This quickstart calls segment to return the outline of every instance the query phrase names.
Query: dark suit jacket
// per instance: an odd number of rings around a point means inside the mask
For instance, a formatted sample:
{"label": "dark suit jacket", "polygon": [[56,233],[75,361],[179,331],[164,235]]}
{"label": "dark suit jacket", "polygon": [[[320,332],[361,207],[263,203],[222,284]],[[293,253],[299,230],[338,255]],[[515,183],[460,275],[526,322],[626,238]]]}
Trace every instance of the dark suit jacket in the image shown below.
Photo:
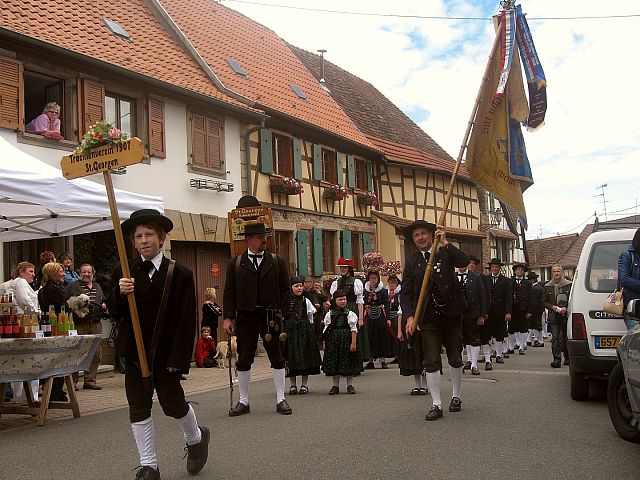
{"label": "dark suit jacket", "polygon": [[[452,317],[462,314],[466,307],[463,292],[459,287],[454,268],[467,266],[469,262],[469,256],[458,249],[453,244],[449,243],[444,247],[440,247],[437,252],[433,270],[430,277],[427,293],[425,300],[430,296],[433,289],[433,285],[437,285],[446,306],[447,317]],[[426,266],[426,261],[419,250],[406,259],[403,275],[402,293],[400,297],[401,306],[404,318],[414,317],[419,297]]]}
{"label": "dark suit jacket", "polygon": [[[188,372],[196,339],[197,319],[197,311],[194,276],[191,270],[183,265],[175,263],[164,319],[157,319],[168,270],[169,259],[164,256],[159,270],[151,282],[146,271],[140,269],[141,259],[137,257],[129,260],[130,273],[135,280],[134,293],[150,370],[157,368],[175,367],[182,372]],[[112,277],[114,286],[109,302],[110,313],[122,320],[118,335],[118,344],[125,349],[122,353],[130,360],[137,360],[135,340],[127,298],[119,293],[118,281],[122,276],[120,267],[117,268]],[[156,348],[152,349],[152,340],[155,335],[158,339]]]}
{"label": "dark suit jacket", "polygon": [[257,286],[259,280],[263,308],[279,309],[284,312],[288,307],[287,303],[290,291],[288,270],[284,259],[278,255],[274,256],[268,250],[264,253],[259,277],[246,251],[240,257],[239,264],[236,256],[229,261],[224,292],[223,318],[235,319],[238,311],[254,311],[256,307]]}
{"label": "dark suit jacket", "polygon": [[[530,281],[524,278],[523,277],[517,296],[517,304],[512,302],[512,311],[516,311],[525,312],[529,314],[533,314],[532,307],[532,291],[531,289],[532,285]],[[515,295],[518,288],[517,282],[515,277],[511,277],[511,281],[512,295]]]}
{"label": "dark suit jacket", "polygon": [[467,271],[467,280],[464,287],[466,291],[467,308],[464,313],[464,318],[471,318],[476,319],[481,315],[486,317],[488,314],[488,307],[487,298],[481,274],[471,271]]}
{"label": "dark suit jacket", "polygon": [[531,310],[533,315],[539,319],[544,311],[543,301],[544,293],[544,286],[539,282],[532,285],[532,297],[531,295],[532,303]]}
{"label": "dark suit jacket", "polygon": [[504,275],[500,274],[497,279],[495,286],[492,280],[491,275],[487,275],[487,283],[489,286],[489,299],[490,297],[489,310],[490,314],[504,317],[505,314],[510,314],[512,311],[512,299],[511,280]]}

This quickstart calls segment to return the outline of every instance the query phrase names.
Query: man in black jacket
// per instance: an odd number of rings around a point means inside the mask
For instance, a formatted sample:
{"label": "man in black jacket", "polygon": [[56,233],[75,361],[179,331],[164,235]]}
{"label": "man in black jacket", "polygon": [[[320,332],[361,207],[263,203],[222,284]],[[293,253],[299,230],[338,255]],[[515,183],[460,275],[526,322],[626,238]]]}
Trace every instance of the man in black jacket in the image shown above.
{"label": "man in black jacket", "polygon": [[529,267],[522,263],[515,263],[512,268],[515,275],[511,278],[512,300],[512,315],[508,327],[509,338],[508,341],[508,353],[513,355],[515,348],[518,348],[518,352],[521,356],[525,354],[528,330],[528,322],[532,315],[532,298],[531,283],[524,276]]}
{"label": "man in black jacket", "polygon": [[538,274],[530,270],[527,274],[527,279],[532,282],[532,294],[531,298],[532,302],[531,308],[532,316],[529,321],[530,333],[529,332],[531,342],[533,347],[544,347],[542,322],[542,318],[545,309],[543,305],[544,287],[541,282],[538,281]]}
{"label": "man in black jacket", "polygon": [[484,322],[487,315],[487,299],[481,275],[475,272],[475,267],[479,261],[474,257],[470,257],[470,264],[466,267],[458,268],[457,275],[460,286],[464,293],[467,304],[467,308],[463,314],[463,339],[467,349],[469,359],[463,370],[470,367],[472,375],[479,375],[479,370],[477,365],[480,349],[481,342],[480,338],[479,327],[484,325]]}
{"label": "man in black jacket", "polygon": [[[461,410],[460,394],[463,362],[461,357],[462,347],[462,314],[467,306],[455,274],[455,268],[468,265],[469,257],[447,241],[444,228],[421,220],[412,223],[404,230],[404,236],[408,243],[410,238],[419,250],[406,259],[403,275],[403,288],[400,300],[402,312],[407,319],[406,335],[413,334],[418,323],[422,332],[424,364],[427,375],[427,384],[432,397],[433,405],[425,417],[429,422],[443,417],[440,389],[442,371],[441,348],[445,347],[452,377],[453,393],[449,408],[449,412],[457,412]],[[432,253],[431,249],[434,237],[438,237],[440,242],[424,299],[425,306],[421,319],[414,318],[428,259]]]}
{"label": "man in black jacket", "polygon": [[[485,336],[482,340],[484,346],[492,336],[495,340],[496,358],[496,363],[504,363],[503,356],[504,340],[507,336],[507,322],[511,320],[512,299],[511,284],[510,279],[505,276],[501,273],[501,269],[504,264],[497,258],[493,258],[489,263],[490,273],[487,277],[489,286],[490,296],[489,295],[488,323],[483,331]],[[485,362],[490,362],[490,357],[485,356]]]}
{"label": "man in black jacket", "polygon": [[[187,446],[187,469],[190,474],[198,473],[207,462],[210,433],[208,428],[198,426],[194,410],[185,400],[185,395],[180,383],[182,373],[188,373],[193,350],[197,321],[196,299],[193,272],[188,268],[165,257],[161,249],[173,225],[170,219],[151,209],[135,211],[122,225],[123,234],[129,236],[139,256],[128,261],[132,278],[123,278],[118,267],[113,277],[117,282],[110,300],[110,311],[123,322],[119,330],[118,344],[123,346],[126,362],[125,387],[133,433],[140,457],[140,468],[135,479],[154,480],[160,479],[155,448],[155,433],[151,413],[153,390],[157,392],[158,400],[165,414],[176,419],[184,435]],[[152,378],[147,380],[150,384],[146,386],[142,377],[126,295],[133,293],[135,297],[144,346]],[[166,305],[163,313],[161,305]]]}
{"label": "man in black jacket", "polygon": [[224,294],[223,314],[224,318],[223,328],[229,335],[236,334],[238,358],[237,364],[240,398],[234,408],[229,412],[229,416],[239,416],[250,412],[249,399],[249,385],[252,366],[259,336],[260,336],[270,361],[276,390],[276,409],[279,414],[288,415],[293,412],[284,398],[285,378],[285,361],[278,332],[268,333],[274,330],[269,326],[270,321],[278,322],[276,315],[286,310],[289,294],[289,275],[285,260],[281,257],[266,251],[266,235],[271,231],[262,223],[245,224],[245,234],[248,250],[242,254],[231,259],[228,265]]}

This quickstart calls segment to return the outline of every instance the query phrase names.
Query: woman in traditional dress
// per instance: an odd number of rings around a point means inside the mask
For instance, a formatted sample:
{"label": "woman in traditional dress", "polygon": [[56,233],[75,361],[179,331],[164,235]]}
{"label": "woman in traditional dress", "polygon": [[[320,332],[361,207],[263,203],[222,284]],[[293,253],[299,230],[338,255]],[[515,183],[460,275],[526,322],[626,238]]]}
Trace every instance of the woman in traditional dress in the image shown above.
{"label": "woman in traditional dress", "polygon": [[[310,375],[316,375],[320,373],[321,359],[318,346],[318,341],[315,335],[313,319],[316,309],[312,303],[303,295],[304,289],[304,279],[296,277],[291,279],[291,295],[290,302],[286,317],[286,331],[287,335],[286,346],[286,356],[287,376],[290,380],[289,395],[304,394],[309,393],[308,380]],[[296,376],[301,376],[301,385],[298,392]]]}
{"label": "woman in traditional dress", "polygon": [[353,259],[340,258],[337,265],[340,271],[340,277],[332,282],[330,289],[330,294],[332,297],[337,290],[342,290],[346,293],[347,301],[346,308],[353,312],[357,316],[358,322],[357,349],[362,362],[368,361],[371,355],[367,330],[367,326],[364,322],[364,313],[363,284],[360,279],[355,278],[353,267],[354,263]]}
{"label": "woman in traditional dress", "polygon": [[364,286],[365,323],[367,326],[370,350],[370,357],[365,369],[375,369],[373,361],[379,359],[381,364],[381,368],[386,369],[386,357],[393,358],[394,356],[389,328],[391,324],[387,317],[389,310],[389,298],[388,291],[380,281],[380,274],[376,271],[370,271],[367,276],[367,281]]}

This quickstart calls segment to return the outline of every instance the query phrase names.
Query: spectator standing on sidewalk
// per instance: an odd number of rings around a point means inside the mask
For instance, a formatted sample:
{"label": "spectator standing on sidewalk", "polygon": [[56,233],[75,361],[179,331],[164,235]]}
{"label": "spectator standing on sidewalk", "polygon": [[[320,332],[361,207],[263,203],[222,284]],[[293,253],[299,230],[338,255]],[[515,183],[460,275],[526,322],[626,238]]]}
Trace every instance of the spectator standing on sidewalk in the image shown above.
{"label": "spectator standing on sidewalk", "polygon": [[633,328],[638,322],[630,318],[626,312],[626,308],[630,300],[640,298],[640,227],[635,234],[631,245],[624,251],[620,254],[618,262],[618,280],[623,288],[623,303],[625,308],[624,319],[627,329]]}
{"label": "spectator standing on sidewalk", "polygon": [[553,361],[550,367],[557,368],[561,368],[561,354],[564,353],[564,364],[569,365],[569,358],[567,346],[567,309],[566,305],[559,307],[557,299],[558,294],[565,294],[568,299],[572,283],[564,278],[562,266],[558,264],[552,265],[552,279],[545,284],[543,305],[548,310],[548,317],[547,321],[552,335],[552,347]]}

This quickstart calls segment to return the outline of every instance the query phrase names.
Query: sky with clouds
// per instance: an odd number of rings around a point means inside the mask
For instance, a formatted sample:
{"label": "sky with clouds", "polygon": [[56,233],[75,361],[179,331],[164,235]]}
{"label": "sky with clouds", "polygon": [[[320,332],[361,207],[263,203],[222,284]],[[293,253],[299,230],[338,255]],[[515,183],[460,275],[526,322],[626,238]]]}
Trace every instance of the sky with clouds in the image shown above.
{"label": "sky with clouds", "polygon": [[[592,223],[594,211],[604,221],[603,190],[609,220],[640,213],[640,132],[634,116],[640,111],[640,96],[637,91],[637,54],[633,53],[640,31],[640,4],[634,0],[607,2],[524,0],[522,4],[547,80],[548,107],[544,126],[536,132],[524,132],[525,140],[535,182],[524,194],[529,226],[527,238],[535,238],[580,231],[586,223]],[[499,1],[425,0],[397,0],[393,2],[374,0],[223,0],[221,4],[239,11],[273,30],[288,42],[312,52],[325,48],[328,60],[371,83],[405,112],[453,157],[457,157],[494,37],[491,16],[499,11]],[[356,15],[304,10],[300,8],[366,13],[370,15]],[[630,18],[571,19],[567,17],[614,16],[637,15]],[[417,16],[456,17],[456,20],[413,18]],[[463,19],[480,17],[487,20]]]}

